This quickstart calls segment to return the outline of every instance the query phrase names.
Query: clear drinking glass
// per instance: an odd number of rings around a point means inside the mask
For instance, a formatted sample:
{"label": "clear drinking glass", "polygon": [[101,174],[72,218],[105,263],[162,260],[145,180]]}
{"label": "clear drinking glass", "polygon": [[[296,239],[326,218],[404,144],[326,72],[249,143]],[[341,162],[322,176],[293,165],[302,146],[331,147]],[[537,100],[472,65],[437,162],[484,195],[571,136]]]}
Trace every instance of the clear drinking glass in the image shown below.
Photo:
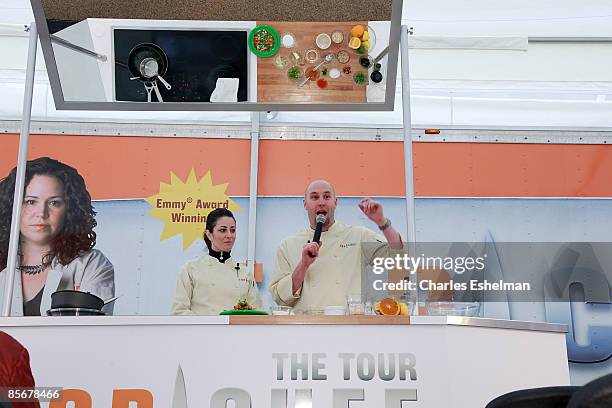
{"label": "clear drinking glass", "polygon": [[364,314],[367,315],[374,315],[373,305],[371,301],[366,301],[365,303]]}
{"label": "clear drinking glass", "polygon": [[350,315],[365,315],[365,305],[361,294],[349,294],[347,297],[347,302],[348,310]]}

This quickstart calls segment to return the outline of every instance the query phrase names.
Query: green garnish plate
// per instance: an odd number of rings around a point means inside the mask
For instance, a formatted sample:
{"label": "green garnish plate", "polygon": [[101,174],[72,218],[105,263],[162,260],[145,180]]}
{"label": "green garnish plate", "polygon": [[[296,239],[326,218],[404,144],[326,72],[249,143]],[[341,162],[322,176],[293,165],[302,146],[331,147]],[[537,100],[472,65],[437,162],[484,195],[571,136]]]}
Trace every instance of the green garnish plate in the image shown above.
{"label": "green garnish plate", "polygon": [[276,54],[280,47],[280,36],[277,30],[268,25],[259,25],[252,29],[248,37],[248,45],[250,50],[259,57],[270,57]]}
{"label": "green garnish plate", "polygon": [[220,315],[268,315],[268,313],[264,311],[260,310],[225,310],[220,313]]}

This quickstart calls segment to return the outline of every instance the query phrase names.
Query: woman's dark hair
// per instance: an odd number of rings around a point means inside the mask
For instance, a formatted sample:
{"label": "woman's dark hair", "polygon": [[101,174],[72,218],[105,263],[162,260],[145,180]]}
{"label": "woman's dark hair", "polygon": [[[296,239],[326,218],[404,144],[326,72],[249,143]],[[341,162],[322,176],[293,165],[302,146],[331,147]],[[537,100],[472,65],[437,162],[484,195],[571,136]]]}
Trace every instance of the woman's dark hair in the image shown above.
{"label": "woman's dark hair", "polygon": [[[236,221],[234,215],[230,210],[223,208],[218,208],[211,211],[207,216],[205,229],[211,233],[212,233],[219,219],[223,217],[230,217]],[[213,248],[211,242],[206,235],[206,230],[203,235],[203,238],[209,250]]]}
{"label": "woman's dark hair", "polygon": [[[41,261],[48,264],[56,257],[61,264],[66,265],[83,253],[93,248],[96,242],[96,234],[93,230],[97,224],[95,218],[96,213],[93,209],[90,195],[86,187],[84,180],[74,168],[58,161],[47,157],[42,157],[26,162],[25,186],[27,187],[34,175],[46,175],[54,177],[62,183],[64,197],[66,201],[66,212],[62,227],[51,243],[51,250]],[[4,269],[7,263],[9,239],[16,177],[16,167],[6,177],[0,181],[0,270]]]}

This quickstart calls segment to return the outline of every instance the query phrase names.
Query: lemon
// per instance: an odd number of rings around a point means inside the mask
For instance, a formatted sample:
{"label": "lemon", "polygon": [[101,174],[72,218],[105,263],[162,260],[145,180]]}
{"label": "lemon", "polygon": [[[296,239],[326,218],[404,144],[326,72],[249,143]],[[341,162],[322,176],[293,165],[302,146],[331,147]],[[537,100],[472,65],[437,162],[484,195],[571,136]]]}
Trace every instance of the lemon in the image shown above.
{"label": "lemon", "polygon": [[367,51],[369,51],[370,45],[369,41],[363,40],[361,44],[365,49]]}
{"label": "lemon", "polygon": [[406,304],[402,302],[399,303],[400,309],[400,315],[408,315],[408,308],[407,304]]}
{"label": "lemon", "polygon": [[364,32],[361,38],[363,42],[364,41],[365,43],[365,41],[369,41],[370,37],[369,33],[368,31],[364,31]]}
{"label": "lemon", "polygon": [[360,39],[356,37],[352,37],[349,42],[348,45],[350,48],[354,49],[358,49],[361,45],[361,41]]}

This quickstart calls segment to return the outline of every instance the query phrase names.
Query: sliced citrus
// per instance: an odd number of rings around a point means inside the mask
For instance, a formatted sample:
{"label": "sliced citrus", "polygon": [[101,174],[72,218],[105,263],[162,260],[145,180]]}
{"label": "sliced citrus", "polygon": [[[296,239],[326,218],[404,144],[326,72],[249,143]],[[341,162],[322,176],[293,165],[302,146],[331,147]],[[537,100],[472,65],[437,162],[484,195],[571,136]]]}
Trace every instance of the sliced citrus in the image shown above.
{"label": "sliced citrus", "polygon": [[408,315],[408,307],[406,303],[401,302],[399,303],[400,309],[400,315]]}
{"label": "sliced citrus", "polygon": [[364,31],[363,35],[361,37],[362,41],[369,41],[370,37],[369,33],[368,31]]}
{"label": "sliced citrus", "polygon": [[355,25],[351,30],[351,36],[354,37],[361,37],[363,34],[365,30],[363,25]]}
{"label": "sliced citrus", "polygon": [[400,312],[400,306],[397,301],[394,300],[389,298],[385,298],[380,301],[380,310],[383,315],[398,315]]}
{"label": "sliced citrus", "polygon": [[352,37],[349,41],[348,46],[351,48],[356,50],[357,49],[361,46],[361,41],[360,39],[356,37]]}
{"label": "sliced citrus", "polygon": [[370,45],[369,41],[367,41],[363,40],[361,45],[362,45],[363,48],[367,51],[369,51],[370,47]]}

